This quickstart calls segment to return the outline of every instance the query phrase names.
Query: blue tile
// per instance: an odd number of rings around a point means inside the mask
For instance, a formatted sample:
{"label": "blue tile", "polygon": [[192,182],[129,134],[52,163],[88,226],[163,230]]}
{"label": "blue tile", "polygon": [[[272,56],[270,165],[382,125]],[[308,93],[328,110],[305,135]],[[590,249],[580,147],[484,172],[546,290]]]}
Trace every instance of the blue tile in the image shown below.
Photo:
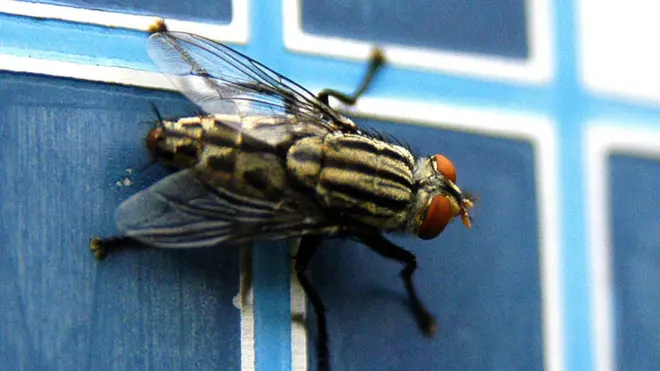
{"label": "blue tile", "polygon": [[609,156],[611,221],[612,225],[612,249],[610,259],[612,272],[616,360],[617,368],[621,370],[654,370],[660,362],[660,290],[660,241],[660,187],[660,161],[630,156],[623,153],[618,153]]}

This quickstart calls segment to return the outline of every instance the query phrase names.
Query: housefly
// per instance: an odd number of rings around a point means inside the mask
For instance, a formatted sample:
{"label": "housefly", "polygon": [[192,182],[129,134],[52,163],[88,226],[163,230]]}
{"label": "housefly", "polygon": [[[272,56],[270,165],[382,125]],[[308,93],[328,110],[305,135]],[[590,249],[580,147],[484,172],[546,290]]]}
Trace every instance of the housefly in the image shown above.
{"label": "housefly", "polygon": [[192,34],[168,31],[160,22],[147,40],[147,52],[159,68],[185,96],[201,108],[203,115],[160,121],[147,135],[146,144],[154,159],[178,171],[124,201],[115,212],[116,223],[124,237],[91,240],[91,248],[98,257],[130,240],[161,248],[196,248],[285,238],[302,237],[295,262],[296,275],[317,314],[319,370],[329,369],[325,307],[304,273],[323,236],[353,237],[376,252],[404,264],[402,276],[414,316],[424,334],[435,332],[435,321],[419,299],[412,282],[412,276],[417,267],[416,256],[389,241],[382,233],[403,232],[425,239],[437,237],[454,217],[460,217],[467,228],[471,226],[468,211],[473,205],[470,197],[462,193],[456,184],[456,171],[451,161],[439,154],[417,158],[404,146],[359,128],[356,123],[329,107],[329,96],[351,106],[365,90],[384,61],[382,54],[375,52],[363,83],[352,96],[326,89],[316,96],[298,84],[223,44]]}

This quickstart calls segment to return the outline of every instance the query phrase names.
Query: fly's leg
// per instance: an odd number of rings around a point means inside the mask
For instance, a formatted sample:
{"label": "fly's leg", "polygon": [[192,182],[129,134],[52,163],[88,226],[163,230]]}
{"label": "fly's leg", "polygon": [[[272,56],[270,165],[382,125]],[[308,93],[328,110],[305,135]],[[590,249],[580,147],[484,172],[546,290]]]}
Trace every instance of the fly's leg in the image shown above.
{"label": "fly's leg", "polygon": [[317,367],[318,371],[329,371],[329,361],[328,338],[327,327],[325,315],[325,308],[320,297],[313,288],[305,273],[307,267],[312,257],[316,251],[321,241],[321,237],[317,236],[305,236],[301,238],[300,246],[295,257],[295,270],[299,281],[306,295],[309,299],[311,303],[316,315],[318,336],[317,340],[318,362]]}
{"label": "fly's leg", "polygon": [[383,256],[403,263],[405,266],[401,273],[408,294],[411,307],[414,316],[420,328],[425,335],[432,335],[437,329],[434,317],[428,311],[421,302],[412,282],[412,276],[417,267],[416,255],[394,244],[379,234],[370,234],[368,235],[359,236],[362,242],[374,251]]}
{"label": "fly's leg", "polygon": [[127,237],[114,237],[102,239],[97,237],[95,237],[90,240],[89,246],[95,257],[100,260],[104,259],[109,252],[114,251],[121,249],[126,248],[128,244],[134,242],[131,238]]}
{"label": "fly's leg", "polygon": [[371,54],[368,68],[366,73],[359,88],[351,95],[343,93],[330,89],[325,89],[318,94],[317,98],[322,102],[327,105],[329,104],[329,97],[331,96],[345,104],[350,106],[354,105],[359,97],[368,90],[377,72],[385,63],[385,59],[382,49],[375,47]]}

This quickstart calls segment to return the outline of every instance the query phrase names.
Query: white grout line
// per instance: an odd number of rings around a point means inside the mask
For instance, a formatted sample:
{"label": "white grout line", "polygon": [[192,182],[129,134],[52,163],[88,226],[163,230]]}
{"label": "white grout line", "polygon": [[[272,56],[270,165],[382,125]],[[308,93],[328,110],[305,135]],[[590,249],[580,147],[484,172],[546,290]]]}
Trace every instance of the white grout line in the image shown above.
{"label": "white grout line", "polygon": [[26,57],[20,57],[0,54],[0,70],[40,74],[92,81],[150,88],[166,90],[175,90],[169,81],[163,74],[152,72],[135,70],[131,68],[99,66],[60,61],[39,59]]}
{"label": "white grout line", "polygon": [[[291,358],[292,371],[307,371],[308,367],[308,349],[307,330],[305,324],[291,321]],[[292,258],[291,269],[290,289],[291,303],[291,310],[292,318],[295,316],[302,319],[306,319],[306,297],[298,279],[295,269],[295,260]],[[295,256],[299,247],[300,237],[291,241],[291,256]]]}
{"label": "white grout line", "polygon": [[241,345],[241,371],[254,371],[256,367],[255,340],[255,331],[253,276],[252,269],[252,244],[248,243],[239,247],[240,251],[239,263],[240,273],[240,281],[239,292],[234,299],[234,305],[240,309],[241,313],[241,321],[240,325],[241,329],[240,341]]}

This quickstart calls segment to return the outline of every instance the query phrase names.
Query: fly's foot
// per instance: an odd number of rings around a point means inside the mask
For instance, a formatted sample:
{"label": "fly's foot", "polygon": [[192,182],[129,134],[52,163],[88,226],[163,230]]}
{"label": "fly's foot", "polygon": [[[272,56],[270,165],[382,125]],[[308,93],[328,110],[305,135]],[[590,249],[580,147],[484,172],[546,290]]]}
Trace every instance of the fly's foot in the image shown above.
{"label": "fly's foot", "polygon": [[151,34],[163,32],[167,32],[167,28],[163,19],[160,18],[155,20],[152,24],[148,26],[147,31],[147,32]]}
{"label": "fly's foot", "polygon": [[109,252],[123,248],[126,248],[128,243],[129,245],[132,239],[125,237],[116,237],[101,239],[103,238],[93,237],[90,241],[89,246],[95,257],[100,260],[104,259]]}
{"label": "fly's foot", "polygon": [[369,60],[370,60],[370,68],[375,69],[377,69],[384,65],[386,61],[383,49],[379,47],[374,47],[372,50]]}
{"label": "fly's foot", "polygon": [[89,248],[97,259],[102,260],[107,255],[107,251],[104,247],[104,242],[101,238],[95,237],[90,240]]}
{"label": "fly's foot", "polygon": [[428,313],[425,313],[418,316],[420,324],[421,329],[425,336],[433,336],[437,330],[437,325],[435,320],[433,316]]}

